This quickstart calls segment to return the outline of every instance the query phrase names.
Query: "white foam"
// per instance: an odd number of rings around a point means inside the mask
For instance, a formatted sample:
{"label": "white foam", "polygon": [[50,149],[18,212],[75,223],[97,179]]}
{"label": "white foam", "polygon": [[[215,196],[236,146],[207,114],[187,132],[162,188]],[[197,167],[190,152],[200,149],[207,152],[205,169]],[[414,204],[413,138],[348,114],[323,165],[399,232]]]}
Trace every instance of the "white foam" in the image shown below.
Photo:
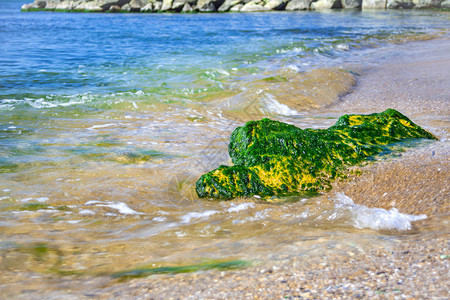
{"label": "white foam", "polygon": [[298,115],[299,113],[295,110],[292,109],[288,106],[277,101],[274,96],[270,95],[271,94],[266,94],[264,99],[266,106],[266,107],[269,111],[269,112],[285,116],[289,116]]}
{"label": "white foam", "polygon": [[252,208],[254,207],[254,203],[241,203],[243,204],[235,205],[234,205],[227,210],[229,213],[236,212],[248,209],[248,208]]}
{"label": "white foam", "polygon": [[50,199],[47,197],[40,197],[36,198],[28,197],[30,198],[26,198],[19,200],[22,202],[27,202],[33,200],[35,200],[41,203],[44,202],[48,201]]}
{"label": "white foam", "polygon": [[300,68],[298,66],[294,65],[289,65],[288,68],[288,70],[296,73],[300,72]]}
{"label": "white foam", "polygon": [[85,205],[94,205],[98,207],[108,207],[117,210],[120,214],[131,215],[137,215],[144,214],[144,213],[136,211],[132,209],[126,204],[122,202],[112,202],[102,201],[93,200],[86,202]]}
{"label": "white foam", "polygon": [[85,101],[81,101],[71,100],[67,102],[50,102],[46,101],[42,98],[40,98],[33,101],[28,101],[27,103],[34,108],[40,109],[43,108],[54,108],[60,106],[65,107],[79,104],[83,104],[87,102]]}
{"label": "white foam", "polygon": [[89,209],[82,209],[84,210],[80,210],[79,213],[82,215],[95,215],[95,212]]}
{"label": "white foam", "polygon": [[96,205],[99,206],[106,206],[116,210],[118,210],[119,213],[129,215],[144,214],[140,212],[138,212],[132,209],[126,204],[122,202],[117,202],[119,203],[114,203],[103,205]]}
{"label": "white foam", "polygon": [[220,74],[228,76],[231,74],[225,70],[221,69],[216,69],[216,73],[217,72]]}
{"label": "white foam", "polygon": [[350,49],[348,44],[338,44],[336,47],[336,49],[341,50],[348,50]]}
{"label": "white foam", "polygon": [[335,207],[339,215],[339,211],[346,211],[350,212],[353,225],[358,228],[367,228],[377,230],[411,230],[411,222],[426,219],[427,215],[410,215],[401,213],[395,208],[388,210],[380,208],[371,208],[361,205],[355,204],[351,198],[342,193],[338,193],[336,199],[336,203]]}
{"label": "white foam", "polygon": [[89,201],[88,201],[84,204],[86,205],[101,204],[107,203],[105,202],[95,200],[91,200]]}
{"label": "white foam", "polygon": [[264,209],[266,210],[256,212],[253,216],[246,217],[245,219],[234,219],[231,223],[235,225],[240,224],[244,224],[244,223],[257,221],[265,219],[269,216],[269,214],[272,209]]}
{"label": "white foam", "polygon": [[153,221],[158,222],[163,222],[167,220],[167,218],[165,217],[157,216],[159,217],[155,217],[151,220]]}
{"label": "white foam", "polygon": [[80,220],[70,220],[65,222],[68,222],[66,223],[72,224],[76,224],[82,221]]}
{"label": "white foam", "polygon": [[189,222],[193,219],[199,219],[206,218],[217,213],[218,213],[218,211],[214,211],[210,210],[212,211],[198,212],[191,212],[181,217],[182,223],[191,223]]}
{"label": "white foam", "polygon": [[110,124],[104,124],[98,125],[94,125],[86,129],[90,130],[93,130],[99,128],[105,128],[114,126],[117,124],[112,124],[112,123]]}

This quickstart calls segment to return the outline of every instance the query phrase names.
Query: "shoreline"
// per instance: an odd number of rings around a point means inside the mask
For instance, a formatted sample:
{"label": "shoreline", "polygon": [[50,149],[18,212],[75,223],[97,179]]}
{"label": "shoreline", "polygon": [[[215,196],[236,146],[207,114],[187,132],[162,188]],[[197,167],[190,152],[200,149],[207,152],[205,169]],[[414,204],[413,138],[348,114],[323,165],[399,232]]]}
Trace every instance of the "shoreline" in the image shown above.
{"label": "shoreline", "polygon": [[[274,258],[245,269],[230,271],[206,271],[173,275],[159,275],[122,282],[112,280],[108,277],[87,277],[44,275],[37,284],[30,278],[30,284],[19,282],[9,284],[5,296],[30,299],[52,298],[79,299],[117,299],[127,297],[138,299],[214,299],[233,298],[237,299],[256,298],[314,298],[331,299],[339,297],[348,298],[424,298],[447,299],[450,288],[448,277],[449,263],[448,224],[450,220],[448,203],[449,195],[449,141],[450,125],[448,120],[449,110],[448,80],[450,69],[450,39],[438,39],[429,41],[412,42],[397,46],[402,56],[374,67],[364,68],[353,91],[338,102],[325,109],[324,113],[346,110],[350,113],[364,113],[380,111],[390,107],[406,113],[414,122],[431,130],[441,140],[408,150],[399,156],[389,158],[363,168],[363,174],[348,181],[334,186],[333,192],[343,192],[360,204],[389,209],[394,207],[403,213],[417,214],[426,213],[430,218],[415,223],[412,232],[389,232],[379,237],[379,243],[354,244],[341,238],[333,242],[318,242],[319,246],[306,253],[292,252],[287,255],[274,253]],[[30,290],[17,296],[17,288],[25,286]],[[392,189],[393,183],[397,188],[384,197],[387,188]],[[43,284],[43,291],[32,288]]]}

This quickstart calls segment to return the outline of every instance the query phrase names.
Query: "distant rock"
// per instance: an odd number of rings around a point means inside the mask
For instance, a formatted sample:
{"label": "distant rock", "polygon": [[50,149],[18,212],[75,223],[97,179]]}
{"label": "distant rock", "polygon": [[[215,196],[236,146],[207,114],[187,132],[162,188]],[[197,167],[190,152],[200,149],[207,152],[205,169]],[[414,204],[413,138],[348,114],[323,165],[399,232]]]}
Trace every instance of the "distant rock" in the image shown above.
{"label": "distant rock", "polygon": [[269,10],[269,9],[264,7],[264,3],[265,4],[262,0],[254,0],[246,4],[242,7],[240,11],[243,12],[249,12],[262,11]]}
{"label": "distant rock", "polygon": [[161,11],[169,11],[172,7],[173,0],[163,0],[162,7],[161,6]]}
{"label": "distant rock", "polygon": [[362,1],[364,0],[341,0],[342,7],[346,9],[362,8]]}
{"label": "distant rock", "polygon": [[309,9],[311,1],[312,0],[293,0],[289,2],[288,2],[285,8],[285,10],[290,11],[302,10],[306,10]]}
{"label": "distant rock", "polygon": [[411,1],[413,0],[388,0],[387,3],[387,8],[393,9],[397,9],[401,8],[406,9],[410,9],[414,7],[416,5]]}
{"label": "distant rock", "polygon": [[234,6],[230,9],[230,12],[239,12],[243,6],[244,5],[240,3]]}
{"label": "distant rock", "polygon": [[157,12],[162,11],[162,2],[158,1],[156,2],[154,2],[153,5],[153,11]]}
{"label": "distant rock", "polygon": [[172,4],[172,11],[177,12],[183,11],[182,10],[186,3],[186,0],[174,0]]}
{"label": "distant rock", "polygon": [[287,0],[270,0],[263,6],[266,8],[270,10],[284,10],[288,2]]}
{"label": "distant rock", "polygon": [[387,0],[363,0],[362,3],[362,9],[386,9],[387,5]]}
{"label": "distant rock", "polygon": [[400,9],[423,8],[450,8],[450,0],[338,0],[36,0],[32,3],[22,5],[22,11],[48,10],[49,11],[75,11],[98,12],[192,12],[253,12],[258,11],[281,10],[292,11],[303,10],[340,9],[338,8],[351,9]]}
{"label": "distant rock", "polygon": [[190,4],[189,3],[185,3],[185,5],[183,7],[182,12],[187,13],[193,12],[194,10]]}
{"label": "distant rock", "polygon": [[154,7],[153,8],[153,3],[150,3],[146,4],[142,9],[141,7],[141,12],[152,12]]}
{"label": "distant rock", "polygon": [[341,0],[317,0],[319,1],[312,2],[310,6],[311,8],[316,10],[327,9],[333,9],[342,8],[342,5]]}
{"label": "distant rock", "polygon": [[198,0],[197,3],[196,9],[201,12],[215,12],[224,2],[224,0]]}
{"label": "distant rock", "polygon": [[[415,5],[414,8],[450,8],[450,2],[449,0],[445,1],[441,0],[412,0],[413,4]],[[445,7],[445,2],[447,2],[447,7]]]}
{"label": "distant rock", "polygon": [[225,12],[229,11],[232,7],[237,5],[238,4],[242,4],[244,3],[243,0],[225,0],[224,2],[218,9],[219,12]]}

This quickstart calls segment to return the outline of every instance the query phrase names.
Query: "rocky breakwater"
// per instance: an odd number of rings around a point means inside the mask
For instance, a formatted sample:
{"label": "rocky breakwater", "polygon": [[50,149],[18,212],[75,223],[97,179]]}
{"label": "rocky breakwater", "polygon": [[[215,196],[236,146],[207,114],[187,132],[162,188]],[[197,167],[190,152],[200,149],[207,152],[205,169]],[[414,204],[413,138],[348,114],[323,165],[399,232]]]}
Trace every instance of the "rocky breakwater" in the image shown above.
{"label": "rocky breakwater", "polygon": [[257,121],[250,121],[243,126],[235,129],[231,136],[229,147],[229,153],[234,166],[222,166],[201,176],[196,184],[196,190],[199,197],[209,197],[227,199],[236,197],[257,195],[261,196],[286,195],[307,192],[315,192],[331,189],[331,182],[338,178],[345,178],[349,173],[348,167],[365,161],[377,154],[393,151],[394,144],[407,139],[436,139],[433,135],[426,131],[396,110],[389,109],[383,112],[369,115],[345,115],[339,118],[335,125],[327,129],[301,129],[288,124],[268,119]]}
{"label": "rocky breakwater", "polygon": [[98,12],[212,12],[249,12],[262,11],[283,10],[287,11],[306,10],[336,9],[340,8],[347,9],[383,9],[390,8],[394,9],[399,8],[450,8],[450,0],[36,0],[32,3],[23,5],[21,10],[26,11],[46,10],[51,11]]}

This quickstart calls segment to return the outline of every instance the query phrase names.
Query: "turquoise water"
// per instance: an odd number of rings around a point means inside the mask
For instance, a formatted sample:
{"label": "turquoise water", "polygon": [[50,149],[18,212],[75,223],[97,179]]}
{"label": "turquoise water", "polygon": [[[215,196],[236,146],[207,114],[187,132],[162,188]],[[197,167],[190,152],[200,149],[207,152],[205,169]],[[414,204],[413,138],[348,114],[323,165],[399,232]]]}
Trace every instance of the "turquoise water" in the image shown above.
{"label": "turquoise water", "polygon": [[304,70],[303,63],[314,66],[358,59],[348,57],[358,55],[354,50],[388,41],[399,35],[426,33],[448,26],[448,19],[434,12],[390,12],[368,13],[342,11],[325,13],[312,12],[235,14],[107,14],[19,13],[21,1],[2,1],[0,15],[2,53],[0,63],[0,99],[17,99],[45,97],[51,95],[75,95],[87,93],[100,94],[142,90],[146,92],[160,93],[183,89],[222,88],[221,84],[215,80],[231,72],[234,68],[243,69],[249,72],[276,69],[291,63]]}
{"label": "turquoise water", "polygon": [[[268,116],[306,127],[329,127],[339,116],[316,113],[350,90],[354,84],[358,68],[371,66],[401,54],[394,51],[397,44],[437,36],[449,28],[448,15],[434,11],[407,11],[365,12],[355,11],[231,14],[77,14],[38,12],[19,13],[22,1],[1,1],[0,8],[0,250],[8,258],[3,261],[6,271],[22,270],[24,275],[56,269],[69,272],[117,272],[147,262],[179,262],[194,263],[204,258],[262,258],[280,244],[292,240],[326,244],[329,239],[342,238],[369,230],[370,235],[378,236],[369,219],[353,219],[349,206],[375,218],[386,213],[352,205],[347,197],[337,205],[325,197],[320,205],[312,199],[280,199],[285,205],[259,203],[258,199],[241,199],[225,202],[198,199],[193,189],[196,179],[204,172],[228,163],[227,144],[231,131],[245,121]],[[384,229],[409,229],[410,221],[422,218],[390,212]],[[33,251],[44,247],[48,257],[36,256]]]}

